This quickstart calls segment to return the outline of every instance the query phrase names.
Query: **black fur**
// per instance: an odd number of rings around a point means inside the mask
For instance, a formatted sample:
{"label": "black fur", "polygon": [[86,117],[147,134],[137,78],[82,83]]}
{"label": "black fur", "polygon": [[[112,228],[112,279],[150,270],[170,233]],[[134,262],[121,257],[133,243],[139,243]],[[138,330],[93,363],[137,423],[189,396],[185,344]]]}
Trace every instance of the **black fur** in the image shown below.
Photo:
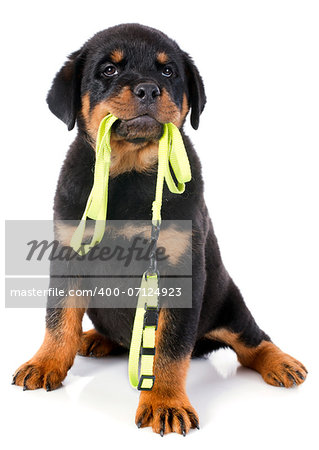
{"label": "black fur", "polygon": [[[130,24],[118,26],[99,33],[90,40],[78,51],[72,54],[65,65],[56,76],[47,99],[51,111],[72,129],[77,120],[79,132],[67,155],[59,179],[54,206],[55,219],[80,219],[93,182],[94,153],[87,138],[87,132],[80,111],[81,95],[90,92],[92,107],[123,87],[144,79],[150,79],[167,89],[176,105],[181,108],[184,92],[187,96],[191,112],[191,123],[194,129],[198,128],[200,115],[204,109],[206,98],[203,83],[198,70],[189,56],[178,47],[176,43],[159,31],[142,26]],[[269,340],[268,336],[259,329],[247,308],[238,289],[225,269],[203,196],[203,183],[199,159],[188,137],[181,130],[192,169],[192,179],[187,185],[183,195],[174,195],[164,187],[162,218],[173,220],[192,220],[193,226],[193,306],[189,309],[170,309],[169,314],[170,320],[166,326],[160,348],[169,358],[180,358],[189,353],[199,356],[226,345],[203,337],[206,333],[219,327],[225,327],[237,333],[242,333],[242,340],[249,346],[256,346],[263,340]],[[151,206],[155,193],[156,172],[146,174],[132,171],[110,179],[109,191],[108,218],[120,220],[139,219],[151,219]],[[88,314],[97,330],[114,341],[128,348],[131,337],[134,310],[89,309]],[[118,78],[107,80],[101,79],[100,70],[109,51],[123,47],[128,58],[122,64],[126,64]],[[154,56],[158,50],[169,54],[178,73],[173,79],[164,79],[154,65]],[[48,309],[48,327],[57,325],[51,317],[53,309]]]}

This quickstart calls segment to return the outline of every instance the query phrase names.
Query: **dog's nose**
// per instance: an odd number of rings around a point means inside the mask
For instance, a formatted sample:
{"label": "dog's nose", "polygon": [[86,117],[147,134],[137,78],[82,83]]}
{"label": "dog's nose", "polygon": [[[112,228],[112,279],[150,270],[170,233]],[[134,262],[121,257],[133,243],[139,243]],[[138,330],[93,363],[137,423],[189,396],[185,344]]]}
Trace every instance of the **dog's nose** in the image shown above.
{"label": "dog's nose", "polygon": [[158,86],[154,83],[147,82],[149,83],[141,83],[137,85],[134,89],[134,93],[141,101],[146,102],[153,102],[156,98],[156,97],[160,95],[160,90]]}

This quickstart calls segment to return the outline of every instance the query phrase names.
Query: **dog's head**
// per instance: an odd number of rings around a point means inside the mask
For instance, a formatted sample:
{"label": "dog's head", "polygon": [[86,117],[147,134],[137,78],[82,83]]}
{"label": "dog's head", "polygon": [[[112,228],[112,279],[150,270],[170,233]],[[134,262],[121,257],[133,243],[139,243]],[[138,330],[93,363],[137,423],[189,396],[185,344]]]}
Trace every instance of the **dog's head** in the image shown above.
{"label": "dog's head", "polygon": [[120,119],[113,124],[112,133],[113,143],[121,144],[122,149],[138,150],[149,146],[161,138],[164,123],[172,122],[181,129],[188,112],[191,108],[191,123],[194,129],[198,128],[200,115],[204,107],[206,99],[202,80],[197,69],[189,56],[179,48],[177,44],[158,30],[135,24],[127,24],[110,28],[95,35],[79,50],[71,54],[68,60],[57,74],[47,98],[50,110],[67,125],[70,131],[78,122],[79,129],[86,133],[94,144],[100,121],[110,112]]}

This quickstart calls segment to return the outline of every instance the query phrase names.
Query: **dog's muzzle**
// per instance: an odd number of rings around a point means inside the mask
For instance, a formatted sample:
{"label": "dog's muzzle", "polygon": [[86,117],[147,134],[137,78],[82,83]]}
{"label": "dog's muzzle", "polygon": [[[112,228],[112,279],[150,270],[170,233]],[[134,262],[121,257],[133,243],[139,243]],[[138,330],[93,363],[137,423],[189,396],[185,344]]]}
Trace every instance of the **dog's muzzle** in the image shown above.
{"label": "dog's muzzle", "polygon": [[127,120],[117,120],[113,126],[112,130],[119,136],[129,141],[138,142],[148,141],[155,140],[159,140],[163,133],[163,125],[151,116],[146,114]]}

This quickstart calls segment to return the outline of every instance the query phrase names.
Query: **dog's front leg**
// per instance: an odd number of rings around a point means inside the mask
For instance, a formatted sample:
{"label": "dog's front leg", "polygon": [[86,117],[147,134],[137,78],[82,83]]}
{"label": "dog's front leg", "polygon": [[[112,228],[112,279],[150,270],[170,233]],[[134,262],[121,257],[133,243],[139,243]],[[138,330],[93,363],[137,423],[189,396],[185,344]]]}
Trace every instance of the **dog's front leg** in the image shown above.
{"label": "dog's front leg", "polygon": [[12,384],[23,386],[24,390],[31,389],[44,388],[48,391],[55,389],[60,386],[68,371],[72,365],[77,351],[80,345],[82,330],[82,320],[87,304],[88,299],[77,297],[75,302],[73,297],[68,295],[61,299],[55,299],[55,304],[52,308],[52,303],[47,310],[45,335],[44,340],[41,346],[34,356],[28,361],[19,367],[15,373]]}
{"label": "dog's front leg", "polygon": [[183,334],[185,324],[182,323],[181,317],[176,321],[176,317],[183,314],[181,309],[178,313],[177,310],[162,309],[159,318],[159,323],[156,335],[156,351],[154,361],[154,368],[155,382],[152,391],[141,391],[140,398],[135,420],[138,427],[152,426],[153,431],[162,435],[171,432],[176,432],[184,435],[188,432],[190,428],[199,428],[199,423],[197,413],[191,405],[186,392],[186,379],[191,353],[191,344]]}

